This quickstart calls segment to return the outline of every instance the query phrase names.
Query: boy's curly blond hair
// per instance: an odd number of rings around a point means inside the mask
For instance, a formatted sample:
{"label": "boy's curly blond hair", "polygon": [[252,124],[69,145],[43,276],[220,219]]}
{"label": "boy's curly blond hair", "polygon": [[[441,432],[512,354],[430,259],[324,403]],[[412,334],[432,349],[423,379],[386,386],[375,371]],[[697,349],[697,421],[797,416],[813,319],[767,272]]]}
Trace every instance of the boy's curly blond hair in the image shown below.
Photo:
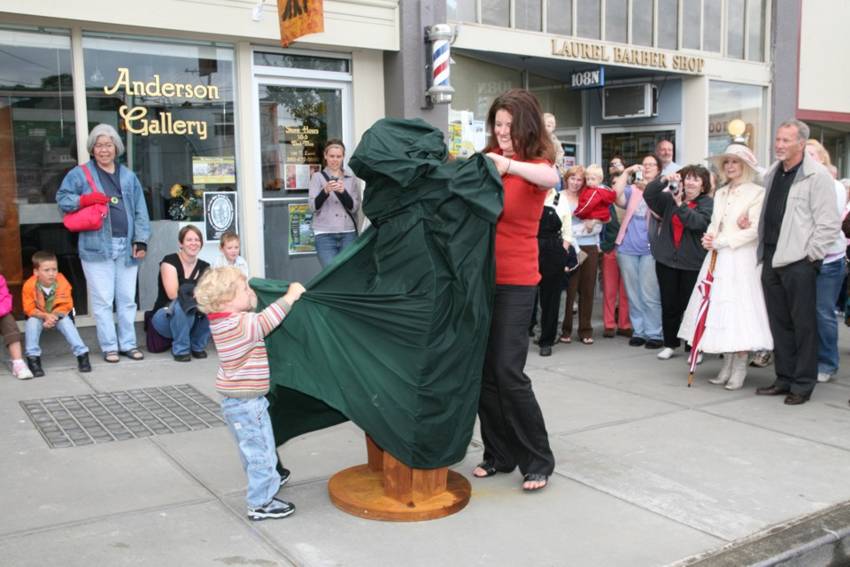
{"label": "boy's curly blond hair", "polygon": [[194,294],[199,310],[205,313],[212,313],[219,312],[223,305],[235,297],[238,283],[247,278],[239,268],[227,266],[207,270],[200,279],[194,290]]}

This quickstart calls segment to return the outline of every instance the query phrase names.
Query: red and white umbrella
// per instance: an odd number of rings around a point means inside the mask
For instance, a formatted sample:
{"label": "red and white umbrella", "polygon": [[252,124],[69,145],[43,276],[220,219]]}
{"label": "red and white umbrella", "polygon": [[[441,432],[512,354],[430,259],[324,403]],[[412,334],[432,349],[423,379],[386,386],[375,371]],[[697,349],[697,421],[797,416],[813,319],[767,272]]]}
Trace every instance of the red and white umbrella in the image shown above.
{"label": "red and white umbrella", "polygon": [[699,354],[699,346],[705,331],[707,316],[710,304],[710,298],[711,290],[714,280],[713,272],[716,265],[717,251],[712,249],[709,267],[704,278],[699,284],[698,288],[702,298],[697,314],[697,320],[691,345],[689,364],[688,387],[692,386],[694,374]]}

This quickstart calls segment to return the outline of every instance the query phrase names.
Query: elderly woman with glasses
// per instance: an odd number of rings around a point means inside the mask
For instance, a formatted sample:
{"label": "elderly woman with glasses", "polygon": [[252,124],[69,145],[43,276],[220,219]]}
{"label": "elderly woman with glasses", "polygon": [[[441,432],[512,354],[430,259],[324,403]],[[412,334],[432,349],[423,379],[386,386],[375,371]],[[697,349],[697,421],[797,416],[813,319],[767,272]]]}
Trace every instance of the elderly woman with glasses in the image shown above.
{"label": "elderly woman with glasses", "polygon": [[[141,184],[133,172],[116,161],[124,152],[124,146],[116,130],[108,124],[99,124],[92,129],[88,137],[87,148],[93,159],[72,169],[65,177],[57,193],[56,202],[63,213],[69,213],[94,204],[108,205],[108,213],[100,229],[79,232],[78,250],[87,282],[90,308],[95,318],[98,339],[105,361],[117,364],[120,354],[134,360],[141,360],[144,356],[137,346],[134,323],[137,309],[135,298],[138,265],[145,255],[150,233],[150,220]],[[113,316],[113,303],[117,317],[117,334]]]}

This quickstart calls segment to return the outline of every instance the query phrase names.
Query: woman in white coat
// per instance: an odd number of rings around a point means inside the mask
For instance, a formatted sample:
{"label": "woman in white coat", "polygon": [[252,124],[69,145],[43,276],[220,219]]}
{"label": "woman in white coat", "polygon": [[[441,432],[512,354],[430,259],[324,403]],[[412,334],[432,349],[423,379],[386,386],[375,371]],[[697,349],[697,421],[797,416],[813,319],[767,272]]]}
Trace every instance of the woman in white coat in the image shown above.
{"label": "woman in white coat", "polygon": [[[717,254],[705,331],[698,348],[704,352],[724,354],[723,366],[718,376],[709,381],[732,390],[742,389],[746,375],[749,351],[772,350],[773,346],[760,279],[760,267],[757,263],[758,222],[764,198],[764,188],[753,181],[758,177],[757,161],[749,148],[741,144],[732,143],[723,154],[711,158],[720,174],[721,187],[714,196],[714,208],[711,222],[703,238],[703,247]],[[699,307],[703,299],[698,284],[692,294],[677,336],[690,342],[693,338]],[[713,254],[707,254],[697,281],[703,281]]]}

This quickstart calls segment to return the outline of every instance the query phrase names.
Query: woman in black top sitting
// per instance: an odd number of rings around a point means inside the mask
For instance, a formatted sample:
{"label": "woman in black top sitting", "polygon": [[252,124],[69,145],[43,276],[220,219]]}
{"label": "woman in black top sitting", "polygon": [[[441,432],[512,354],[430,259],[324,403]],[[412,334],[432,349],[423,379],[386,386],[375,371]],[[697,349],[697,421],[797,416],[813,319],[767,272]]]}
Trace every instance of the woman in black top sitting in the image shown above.
{"label": "woman in black top sitting", "polygon": [[193,225],[187,225],[181,229],[178,235],[179,251],[175,254],[166,255],[160,263],[160,272],[158,280],[158,296],[154,308],[152,323],[156,331],[164,337],[172,339],[172,353],[175,361],[188,362],[193,358],[206,358],[205,349],[211,336],[208,318],[197,309],[193,293],[195,283],[210,266],[207,262],[200,260],[198,256],[203,245],[203,237],[199,229]]}

